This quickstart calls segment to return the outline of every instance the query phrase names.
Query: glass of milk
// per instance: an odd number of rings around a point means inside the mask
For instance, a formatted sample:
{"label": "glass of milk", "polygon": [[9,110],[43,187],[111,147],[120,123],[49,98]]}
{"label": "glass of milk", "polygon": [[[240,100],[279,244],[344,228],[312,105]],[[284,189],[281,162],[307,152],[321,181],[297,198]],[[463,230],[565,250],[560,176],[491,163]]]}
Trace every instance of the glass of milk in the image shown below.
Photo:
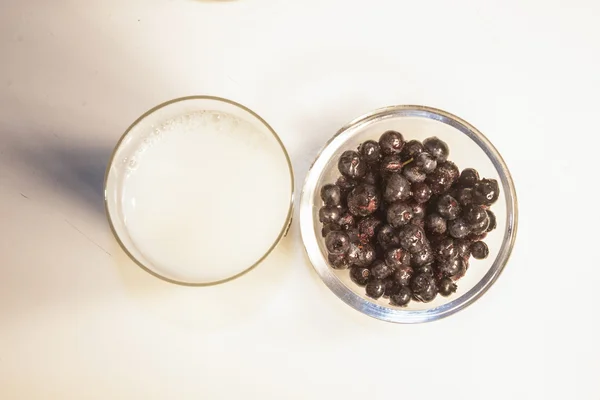
{"label": "glass of milk", "polygon": [[291,222],[293,201],[293,173],[289,157],[280,139],[271,127],[258,115],[244,106],[228,100],[209,96],[196,96],[172,100],[150,110],[133,123],[118,142],[107,170],[105,186],[106,209],[113,232],[123,250],[139,265],[150,273],[167,281],[187,285],[210,285],[230,280],[250,270],[266,257],[284,236]]}

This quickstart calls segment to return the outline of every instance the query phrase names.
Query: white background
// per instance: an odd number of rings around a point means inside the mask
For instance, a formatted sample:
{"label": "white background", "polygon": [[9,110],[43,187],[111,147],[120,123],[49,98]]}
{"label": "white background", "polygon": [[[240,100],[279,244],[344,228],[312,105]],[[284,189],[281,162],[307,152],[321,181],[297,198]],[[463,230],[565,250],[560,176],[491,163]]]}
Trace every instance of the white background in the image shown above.
{"label": "white background", "polygon": [[[219,399],[223,398],[298,399],[334,398],[501,399],[511,398],[600,399],[600,262],[598,258],[598,120],[600,81],[600,3],[591,0],[551,1],[251,0],[223,1],[162,0],[100,1],[0,0],[0,399]],[[299,187],[317,150],[344,123],[372,109],[390,104],[417,103],[442,108],[461,116],[482,130],[502,153],[513,174],[519,195],[520,219],[517,245],[505,272],[493,288],[473,306],[445,320],[417,326],[394,325],[370,319],[345,306],[320,282],[303,253],[297,227],[265,264],[237,281],[213,288],[187,288],[166,284],[128,262],[109,232],[102,205],[102,177],[112,147],[127,126],[149,108],[168,99],[189,94],[210,94],[232,98],[259,112],[279,132],[292,157]]]}

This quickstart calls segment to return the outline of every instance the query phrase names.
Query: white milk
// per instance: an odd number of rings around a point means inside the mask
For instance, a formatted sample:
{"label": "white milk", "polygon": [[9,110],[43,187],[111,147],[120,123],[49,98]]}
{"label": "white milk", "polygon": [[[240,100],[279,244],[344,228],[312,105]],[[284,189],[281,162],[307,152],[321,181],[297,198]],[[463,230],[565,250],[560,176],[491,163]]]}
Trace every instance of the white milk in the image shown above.
{"label": "white milk", "polygon": [[211,282],[227,278],[243,271],[260,259],[276,240],[282,229],[289,209],[291,180],[286,159],[277,141],[269,131],[225,113],[209,112],[197,112],[169,120],[148,135],[152,140],[146,140],[144,146],[137,151],[124,181],[122,203],[125,222],[130,236],[135,245],[150,263],[149,267],[161,275],[177,280],[191,282]]}

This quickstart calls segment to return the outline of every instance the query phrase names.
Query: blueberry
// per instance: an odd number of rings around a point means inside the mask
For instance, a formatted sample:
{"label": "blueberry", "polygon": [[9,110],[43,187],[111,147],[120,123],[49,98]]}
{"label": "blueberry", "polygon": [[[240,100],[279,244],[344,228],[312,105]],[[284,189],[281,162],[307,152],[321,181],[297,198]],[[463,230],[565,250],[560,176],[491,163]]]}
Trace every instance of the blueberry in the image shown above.
{"label": "blueberry", "polygon": [[394,280],[401,286],[405,286],[409,285],[414,272],[412,268],[410,266],[406,265],[400,265],[396,270],[393,275]]}
{"label": "blueberry", "polygon": [[398,233],[401,247],[411,253],[415,253],[421,251],[428,243],[424,232],[421,228],[411,224],[403,226]]}
{"label": "blueberry", "polygon": [[468,224],[461,218],[457,218],[448,222],[448,233],[453,237],[458,239],[466,237],[470,232],[470,228]]}
{"label": "blueberry", "polygon": [[340,208],[336,206],[325,206],[320,208],[319,213],[319,221],[325,224],[338,222],[340,218],[342,213]]}
{"label": "blueberry", "polygon": [[412,297],[412,293],[409,287],[404,286],[399,289],[398,293],[395,294],[391,296],[390,297],[391,304],[402,307],[405,307],[410,301]]}
{"label": "blueberry", "polygon": [[341,203],[341,191],[340,187],[334,184],[327,184],[322,187],[320,192],[321,198],[325,204],[325,205],[330,206],[339,206]]}
{"label": "blueberry", "polygon": [[378,185],[378,184],[380,180],[380,176],[378,172],[372,169],[368,169],[366,173],[361,180],[362,182],[367,183],[373,185]]}
{"label": "blueberry", "polygon": [[433,172],[437,166],[437,162],[435,158],[430,154],[426,152],[422,152],[415,158],[414,163],[417,167],[421,169],[424,173],[428,174]]}
{"label": "blueberry", "polygon": [[448,220],[452,220],[456,218],[460,213],[460,207],[456,199],[449,195],[450,194],[445,194],[438,199],[437,204],[437,212],[444,218]]}
{"label": "blueberry", "polygon": [[432,275],[425,273],[420,273],[414,277],[411,282],[411,287],[413,294],[413,298],[418,301],[425,302],[430,302],[436,297],[438,290],[435,280]]}
{"label": "blueberry", "polygon": [[476,241],[478,242],[474,242],[471,246],[471,250],[472,256],[476,259],[484,259],[488,257],[489,253],[489,249],[486,243],[482,241]]}
{"label": "blueberry", "polygon": [[426,174],[420,168],[413,164],[406,166],[403,171],[403,175],[405,176],[408,181],[415,183],[420,182],[424,182],[426,178]]}
{"label": "blueberry", "polygon": [[369,240],[373,238],[376,234],[379,227],[383,222],[374,216],[369,216],[362,219],[357,225],[360,235],[365,238]]}
{"label": "blueberry", "polygon": [[355,188],[358,183],[357,181],[342,175],[337,179],[336,184],[340,189],[341,191],[342,197],[346,197],[351,190]]}
{"label": "blueberry", "polygon": [[375,281],[368,282],[365,289],[367,296],[372,297],[370,298],[376,299],[380,298],[384,293],[385,289],[385,285],[383,281],[379,280],[373,280]]}
{"label": "blueberry", "polygon": [[373,278],[379,280],[384,280],[390,276],[394,273],[394,269],[381,260],[376,260],[370,268]]}
{"label": "blueberry", "polygon": [[342,228],[342,229],[347,230],[353,228],[355,225],[355,217],[347,211],[340,216],[340,217],[337,222]]}
{"label": "blueberry", "polygon": [[486,209],[480,205],[471,204],[465,207],[462,213],[463,219],[469,224],[475,224],[479,223],[485,219],[486,219],[487,215]]}
{"label": "blueberry", "polygon": [[386,215],[387,221],[392,227],[397,228],[404,225],[408,224],[413,217],[413,212],[411,207],[405,203],[401,202],[395,202],[388,207]]}
{"label": "blueberry", "polygon": [[393,276],[390,276],[383,281],[385,286],[385,288],[383,296],[384,298],[388,298],[398,292],[401,286],[393,279]]}
{"label": "blueberry", "polygon": [[496,228],[497,227],[497,223],[495,214],[490,210],[488,210],[490,209],[486,210],[488,216],[489,222],[488,228],[487,228],[486,232],[490,232]]}
{"label": "blueberry", "polygon": [[346,269],[350,267],[350,264],[346,255],[342,254],[329,254],[328,257],[329,262],[333,269]]}
{"label": "blueberry", "polygon": [[471,234],[474,235],[478,235],[485,234],[489,226],[490,221],[488,216],[487,213],[484,213],[484,219],[477,223],[471,224],[470,225]]}
{"label": "blueberry", "polygon": [[358,152],[350,150],[343,152],[338,162],[338,168],[341,173],[346,177],[354,179],[363,177],[367,171],[367,165],[365,161],[363,161]]}
{"label": "blueberry", "polygon": [[472,204],[473,200],[473,189],[469,187],[467,188],[462,188],[462,187],[457,189],[455,196],[456,200],[458,201],[460,205],[465,206]]}
{"label": "blueberry", "polygon": [[386,155],[399,154],[404,146],[404,140],[402,135],[398,132],[390,130],[386,132],[380,137],[379,142],[380,147],[383,154]]}
{"label": "blueberry", "polygon": [[350,269],[350,274],[351,280],[355,283],[360,286],[364,286],[368,283],[370,275],[370,271],[368,268],[355,266]]}
{"label": "blueberry", "polygon": [[493,204],[499,197],[499,187],[497,181],[494,179],[483,179],[475,184],[473,188],[473,200],[476,204],[489,205]]}
{"label": "blueberry", "polygon": [[326,237],[329,232],[334,231],[340,231],[342,230],[341,226],[336,223],[331,223],[327,224],[324,224],[324,225],[321,232],[323,237]]}
{"label": "blueberry", "polygon": [[418,217],[413,217],[410,223],[423,229],[425,225],[424,218]]}
{"label": "blueberry", "polygon": [[414,159],[415,157],[424,151],[424,147],[420,141],[416,140],[411,140],[406,142],[400,154],[401,158],[406,161],[412,158]]}
{"label": "blueberry", "polygon": [[434,273],[433,264],[427,264],[415,269],[418,274],[428,274],[433,276]]}
{"label": "blueberry", "polygon": [[451,182],[454,183],[458,180],[460,174],[459,171],[458,167],[453,162],[449,161],[446,161],[442,163],[438,163],[438,165],[437,169],[444,173],[445,174],[449,177]]}
{"label": "blueberry", "polygon": [[447,170],[441,169],[438,167],[431,173],[427,177],[425,182],[429,185],[432,190],[433,194],[439,195],[449,190],[452,184],[452,178],[450,174]]}
{"label": "blueberry", "polygon": [[411,255],[411,266],[416,268],[420,268],[426,265],[431,264],[434,260],[434,255],[433,251],[430,246],[425,246],[422,250]]}
{"label": "blueberry", "polygon": [[456,247],[458,251],[459,257],[460,255],[463,259],[467,259],[470,257],[471,253],[470,247],[471,245],[471,241],[464,239],[456,239],[455,242]]}
{"label": "blueberry", "polygon": [[446,143],[436,137],[431,137],[424,140],[423,143],[425,150],[435,158],[439,162],[444,162],[448,157],[449,153],[449,149]]}
{"label": "blueberry", "polygon": [[437,264],[437,268],[441,275],[448,277],[454,276],[462,269],[463,260],[459,257],[453,258],[441,261]]}
{"label": "blueberry", "polygon": [[347,229],[346,228],[345,232],[348,236],[351,243],[359,244],[363,243],[363,238],[360,234],[359,229],[355,227],[351,227]]}
{"label": "blueberry", "polygon": [[423,204],[415,202],[416,201],[410,201],[406,203],[411,207],[413,214],[413,219],[416,218],[424,218],[425,216],[425,207]]}
{"label": "blueberry", "polygon": [[362,143],[359,147],[359,152],[364,160],[368,163],[374,163],[378,162],[381,158],[381,149],[378,142],[373,140],[369,140]]}
{"label": "blueberry", "polygon": [[443,217],[436,213],[431,213],[426,216],[425,221],[425,229],[432,233],[438,234],[442,234],[446,232],[447,226],[446,220]]}
{"label": "blueberry", "polygon": [[409,181],[400,174],[392,174],[389,178],[386,185],[384,193],[384,200],[389,203],[392,203],[399,200],[401,201],[409,198],[411,194],[411,186]]}
{"label": "blueberry", "polygon": [[366,216],[371,214],[377,210],[380,202],[380,198],[376,187],[373,185],[362,183],[352,190],[348,197],[347,201],[349,210],[354,216]]}
{"label": "blueberry", "polygon": [[434,244],[433,248],[434,254],[437,260],[441,261],[453,259],[457,257],[459,252],[455,244],[455,241],[451,238],[447,237]]}
{"label": "blueberry", "polygon": [[350,246],[350,240],[347,234],[339,231],[332,231],[327,234],[325,239],[325,243],[326,247],[330,254],[344,254],[349,250]]}
{"label": "blueberry", "polygon": [[413,183],[412,186],[413,199],[418,203],[426,203],[431,198],[432,194],[431,188],[425,183]]}
{"label": "blueberry", "polygon": [[447,297],[451,295],[456,292],[457,289],[457,285],[449,278],[444,278],[439,281],[438,286],[438,290],[440,295]]}
{"label": "blueberry", "polygon": [[460,186],[467,188],[473,187],[475,183],[479,181],[479,176],[478,171],[472,168],[467,168],[462,171],[459,178],[458,182]]}
{"label": "blueberry", "polygon": [[393,268],[397,268],[403,265],[403,261],[404,254],[406,251],[400,248],[395,248],[389,250],[385,252],[385,262],[389,267]]}
{"label": "blueberry", "polygon": [[399,237],[391,225],[383,225],[379,230],[377,237],[377,241],[383,249],[388,249],[392,247],[399,247],[400,243]]}
{"label": "blueberry", "polygon": [[399,173],[402,169],[402,163],[399,157],[391,155],[393,156],[387,156],[383,158],[380,165],[380,169],[383,175],[387,175],[393,173]]}
{"label": "blueberry", "polygon": [[366,243],[359,243],[353,242],[349,244],[348,255],[348,259],[351,264],[356,266],[363,267],[367,267],[371,265],[374,261],[376,256],[374,248],[370,244]]}

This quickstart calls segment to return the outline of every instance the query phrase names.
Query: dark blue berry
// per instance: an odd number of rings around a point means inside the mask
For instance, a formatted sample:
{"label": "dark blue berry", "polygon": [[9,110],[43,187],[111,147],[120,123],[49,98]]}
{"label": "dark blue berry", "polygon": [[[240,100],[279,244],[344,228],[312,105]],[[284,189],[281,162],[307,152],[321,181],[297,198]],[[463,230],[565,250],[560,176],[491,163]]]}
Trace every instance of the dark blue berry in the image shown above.
{"label": "dark blue berry", "polygon": [[378,162],[381,158],[381,150],[378,142],[373,140],[369,140],[362,143],[359,147],[359,152],[364,160],[368,163],[374,163]]}
{"label": "dark blue berry", "polygon": [[412,268],[410,266],[406,265],[400,265],[396,270],[393,275],[395,281],[401,286],[405,286],[409,285],[414,272]]}
{"label": "dark blue berry", "polygon": [[341,209],[336,206],[325,206],[320,208],[319,213],[319,221],[325,224],[338,222],[342,214]]}
{"label": "dark blue berry", "polygon": [[352,190],[348,197],[347,203],[350,213],[356,216],[366,216],[372,214],[378,209],[380,201],[379,194],[376,187],[373,185],[362,183]]}
{"label": "dark blue berry", "polygon": [[398,237],[399,235],[400,243],[401,247],[411,253],[415,253],[421,251],[428,243],[424,232],[421,228],[411,224],[402,227],[399,232]]}
{"label": "dark blue berry", "polygon": [[400,154],[401,158],[406,161],[410,160],[412,158],[414,159],[415,157],[424,151],[424,147],[420,141],[416,140],[411,140],[406,142]]}
{"label": "dark blue berry", "polygon": [[499,187],[497,181],[494,179],[483,179],[475,184],[473,188],[473,201],[477,204],[487,205],[488,206],[494,203],[499,197]]}
{"label": "dark blue berry", "polygon": [[463,219],[469,224],[475,224],[479,223],[485,219],[487,215],[486,209],[480,205],[471,204],[465,207],[462,213]]}
{"label": "dark blue berry", "polygon": [[351,280],[355,283],[360,286],[365,286],[369,281],[370,275],[370,271],[368,268],[355,266],[350,269],[350,274]]}
{"label": "dark blue berry", "polygon": [[463,262],[462,258],[458,257],[444,260],[437,263],[437,268],[442,276],[450,277],[456,275],[461,270]]}
{"label": "dark blue berry", "polygon": [[388,208],[386,213],[387,221],[392,227],[397,228],[404,225],[408,224],[413,217],[413,212],[411,207],[405,203],[401,202],[396,202],[391,204]]}
{"label": "dark blue berry", "polygon": [[443,278],[439,281],[438,286],[438,290],[441,296],[447,297],[451,295],[456,292],[457,288],[457,286],[453,281],[452,279],[448,278]]}
{"label": "dark blue berry", "polygon": [[347,230],[353,228],[355,225],[355,217],[347,211],[340,216],[340,217],[337,222],[342,228],[342,229]]}
{"label": "dark blue berry", "polygon": [[432,192],[429,186],[425,183],[413,183],[412,186],[413,199],[418,203],[426,203],[432,197]]}
{"label": "dark blue berry", "polygon": [[369,216],[362,219],[357,225],[360,235],[370,241],[376,234],[378,229],[383,222],[374,216]]}
{"label": "dark blue berry", "polygon": [[413,164],[409,164],[411,165],[406,166],[403,171],[403,174],[407,180],[413,183],[422,182],[424,182],[426,178],[426,174],[420,168]]}
{"label": "dark blue berry", "polygon": [[387,181],[384,193],[384,200],[389,203],[392,203],[396,201],[401,201],[405,200],[409,198],[411,194],[411,187],[410,183],[406,178],[399,174],[392,174]]}
{"label": "dark blue berry", "polygon": [[398,156],[387,156],[383,158],[380,164],[380,169],[383,175],[388,175],[394,173],[399,173],[402,169],[402,162]]}
{"label": "dark blue berry", "polygon": [[373,278],[379,280],[384,280],[390,276],[394,273],[394,269],[381,260],[376,260],[370,268]]}
{"label": "dark blue berry", "polygon": [[380,246],[384,249],[392,248],[393,247],[397,247],[400,245],[400,241],[396,232],[391,225],[383,225],[379,230],[377,237],[377,240]]}
{"label": "dark blue berry", "polygon": [[339,206],[341,203],[341,191],[340,187],[334,184],[327,184],[322,187],[320,192],[321,198],[326,205],[331,206]]}
{"label": "dark blue berry", "polygon": [[455,244],[455,241],[451,238],[447,237],[434,244],[433,249],[435,257],[438,261],[450,260],[457,257],[459,252]]}
{"label": "dark blue berry", "polygon": [[404,286],[399,289],[397,293],[391,296],[390,297],[391,304],[402,307],[405,307],[410,301],[412,297],[412,293],[409,287]]}
{"label": "dark blue berry", "polygon": [[456,190],[455,197],[459,204],[463,206],[468,206],[466,205],[472,204],[473,200],[473,194],[472,196],[473,189],[469,187],[467,188],[463,188],[461,187]]}
{"label": "dark blue berry", "polygon": [[484,259],[488,257],[489,253],[489,249],[486,243],[482,241],[476,241],[478,242],[474,242],[471,246],[471,250],[472,256],[476,259]]}
{"label": "dark blue berry", "polygon": [[449,152],[449,148],[445,142],[436,137],[431,137],[424,140],[423,143],[425,150],[435,158],[439,162],[444,162],[448,158]]}
{"label": "dark blue berry", "polygon": [[404,146],[404,140],[402,135],[398,132],[390,130],[386,132],[380,137],[379,142],[380,147],[383,154],[386,155],[399,154]]}
{"label": "dark blue berry", "polygon": [[490,221],[488,216],[487,213],[484,213],[484,218],[479,222],[470,225],[471,234],[474,235],[479,235],[484,234],[487,230],[489,226]]}
{"label": "dark blue berry", "polygon": [[446,232],[447,226],[447,222],[443,217],[436,213],[431,213],[426,216],[425,221],[425,229],[429,232],[436,234],[442,234]]}
{"label": "dark blue berry", "polygon": [[351,264],[356,266],[363,267],[367,267],[371,265],[375,260],[376,255],[374,248],[370,244],[366,243],[359,243],[353,242],[349,244],[348,255],[348,259]]}
{"label": "dark blue berry", "polygon": [[437,202],[437,211],[439,215],[448,220],[452,220],[456,218],[460,213],[460,207],[456,199],[449,195],[450,194],[445,194],[440,197]]}
{"label": "dark blue berry", "polygon": [[411,282],[411,287],[413,294],[413,298],[418,301],[425,302],[430,302],[436,297],[438,290],[435,280],[432,275],[425,273],[420,273],[414,277]]}
{"label": "dark blue berry", "polygon": [[385,252],[385,262],[389,267],[393,268],[397,268],[404,264],[403,263],[404,259],[404,255],[406,251],[400,248],[389,249],[389,250]]}
{"label": "dark blue berry", "polygon": [[423,152],[416,156],[414,164],[426,174],[432,173],[437,167],[437,162],[435,158],[430,154],[426,152]]}
{"label": "dark blue berry", "polygon": [[344,254],[349,250],[350,246],[350,241],[348,235],[340,231],[332,231],[327,234],[325,239],[325,243],[326,247],[330,254]]}
{"label": "dark blue berry", "polygon": [[321,232],[323,237],[326,237],[329,232],[334,231],[340,231],[342,230],[341,226],[336,223],[330,223],[328,224],[324,224]]}
{"label": "dark blue berry", "polygon": [[385,285],[383,281],[379,280],[375,280],[367,283],[365,289],[367,296],[372,297],[370,298],[376,299],[380,298],[384,293],[385,289]]}
{"label": "dark blue berry", "polygon": [[358,152],[350,150],[343,152],[338,162],[338,168],[341,173],[345,176],[349,178],[355,179],[363,177],[367,171],[367,163],[363,161]]}
{"label": "dark blue berry", "polygon": [[411,265],[416,268],[420,268],[426,265],[431,264],[434,260],[434,254],[431,246],[425,246],[422,250],[411,255]]}
{"label": "dark blue berry", "polygon": [[350,264],[345,254],[329,254],[328,257],[329,262],[331,266],[335,269],[346,269],[350,267]]}
{"label": "dark blue berry", "polygon": [[460,186],[467,188],[473,187],[475,183],[479,181],[479,175],[477,171],[475,169],[471,168],[467,168],[462,171],[459,178],[458,182]]}
{"label": "dark blue berry", "polygon": [[458,239],[466,237],[470,232],[470,226],[461,218],[457,218],[448,222],[447,230],[450,235],[451,236]]}

